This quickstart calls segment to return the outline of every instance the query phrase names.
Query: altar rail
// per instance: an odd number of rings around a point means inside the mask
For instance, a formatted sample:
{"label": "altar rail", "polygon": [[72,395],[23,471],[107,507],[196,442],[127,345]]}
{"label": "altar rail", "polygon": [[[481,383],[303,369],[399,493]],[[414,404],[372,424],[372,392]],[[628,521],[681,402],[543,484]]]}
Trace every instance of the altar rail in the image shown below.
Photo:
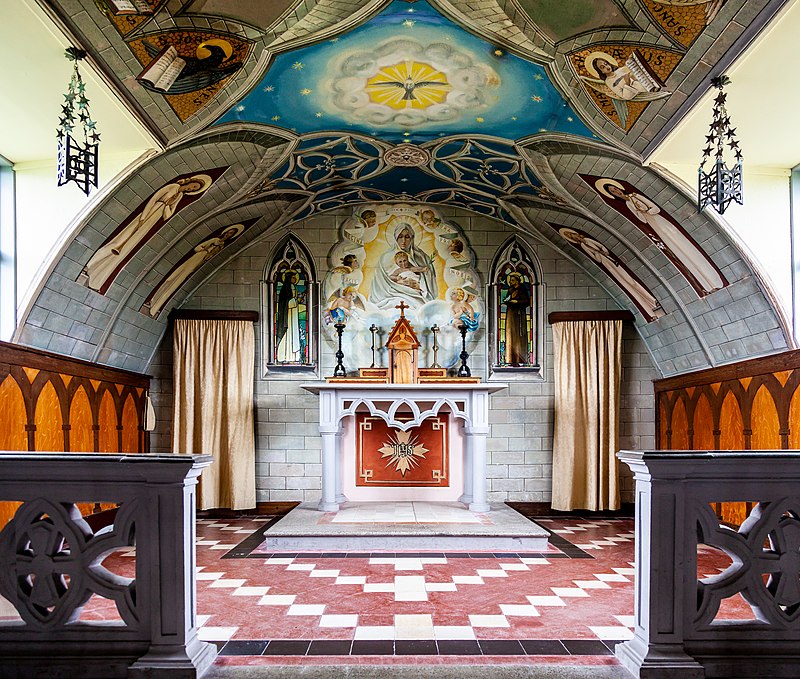
{"label": "altar rail", "polygon": [[[0,499],[21,503],[13,518],[0,534],[0,679],[47,677],[115,678],[196,677],[213,662],[217,648],[198,640],[195,619],[195,486],[201,470],[210,464],[211,456],[0,452]],[[81,516],[75,503],[106,501],[118,505],[110,526],[92,528]]]}
{"label": "altar rail", "polygon": [[[681,451],[639,452],[620,451],[617,456],[633,470],[636,483],[636,587],[634,639],[616,646],[617,658],[636,675],[650,679],[770,677],[799,677],[800,669],[800,452],[758,450],[754,451],[699,452]],[[719,523],[709,503],[747,500],[753,507],[738,531]],[[730,565],[721,573],[711,565],[710,556],[725,554]]]}
{"label": "altar rail", "polygon": [[[0,450],[38,451],[142,453],[148,451],[148,438],[144,430],[144,398],[150,382],[148,376],[96,364],[14,344],[0,342]],[[17,505],[0,502],[0,529],[11,518]],[[81,505],[81,512],[86,514],[98,508]]]}
{"label": "altar rail", "polygon": [[[800,383],[800,351],[796,350],[767,357],[749,360],[710,369],[654,381],[656,404],[657,447],[661,449],[708,450],[800,449],[800,398],[796,397]],[[753,507],[744,503],[728,503],[717,507],[718,516],[733,524],[740,524]]]}

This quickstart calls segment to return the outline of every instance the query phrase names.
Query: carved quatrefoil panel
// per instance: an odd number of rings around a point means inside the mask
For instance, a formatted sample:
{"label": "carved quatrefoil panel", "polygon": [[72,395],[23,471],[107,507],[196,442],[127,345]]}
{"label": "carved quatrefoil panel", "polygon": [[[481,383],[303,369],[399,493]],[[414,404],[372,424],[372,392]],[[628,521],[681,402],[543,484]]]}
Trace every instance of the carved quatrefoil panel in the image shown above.
{"label": "carved quatrefoil panel", "polygon": [[112,573],[101,565],[108,554],[119,548],[134,545],[134,517],[135,503],[127,503],[118,510],[113,526],[95,534],[82,517],[76,505],[69,503],[56,503],[42,498],[24,503],[0,534],[0,594],[14,605],[24,621],[35,629],[51,629],[77,622],[83,607],[94,593],[114,601],[122,619],[129,628],[138,626],[135,581]]}
{"label": "carved quatrefoil panel", "polygon": [[722,600],[740,593],[752,609],[756,619],[762,623],[782,629],[792,626],[800,619],[800,502],[792,497],[756,505],[737,532],[720,524],[709,505],[697,505],[697,542],[715,547],[725,552],[732,560],[731,565],[719,575],[697,580],[697,612],[695,623],[698,628],[707,628],[713,624]]}

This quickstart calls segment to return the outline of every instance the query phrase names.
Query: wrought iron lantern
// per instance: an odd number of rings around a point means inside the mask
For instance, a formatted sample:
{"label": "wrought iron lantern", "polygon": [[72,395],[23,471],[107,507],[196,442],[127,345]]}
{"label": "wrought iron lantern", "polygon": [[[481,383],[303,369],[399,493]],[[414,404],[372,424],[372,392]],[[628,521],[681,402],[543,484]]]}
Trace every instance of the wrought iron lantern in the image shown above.
{"label": "wrought iron lantern", "polygon": [[74,62],[74,69],[65,98],[57,130],[58,148],[58,187],[72,180],[88,195],[92,187],[98,187],[98,150],[100,137],[89,111],[89,101],[85,94],[85,85],[79,73],[78,62],[86,57],[86,52],[70,46],[65,52],[66,58]]}
{"label": "wrought iron lantern", "polygon": [[[713,116],[699,169],[698,202],[698,210],[702,211],[705,206],[709,204],[722,215],[733,200],[743,205],[742,157],[742,153],[725,106],[727,96],[722,88],[731,82],[727,76],[723,75],[712,79],[712,85],[720,90],[714,101]],[[729,169],[723,157],[726,144],[735,160],[733,167]],[[710,169],[706,172],[706,164],[714,155]]]}

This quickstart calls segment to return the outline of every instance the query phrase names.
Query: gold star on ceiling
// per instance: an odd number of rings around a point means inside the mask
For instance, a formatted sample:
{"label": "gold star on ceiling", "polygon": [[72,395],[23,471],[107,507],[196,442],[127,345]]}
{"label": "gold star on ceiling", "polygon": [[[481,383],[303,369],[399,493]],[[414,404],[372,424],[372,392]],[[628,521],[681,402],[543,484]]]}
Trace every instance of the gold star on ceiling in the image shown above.
{"label": "gold star on ceiling", "polygon": [[300,90],[300,94],[303,96],[306,96],[310,94],[313,90],[308,88],[304,88]]}
{"label": "gold star on ceiling", "polygon": [[475,118],[476,122],[481,123],[485,122],[485,119],[482,117],[477,117]]}
{"label": "gold star on ceiling", "polygon": [[541,81],[543,78],[544,77],[540,74],[536,74],[533,76],[534,80]]}
{"label": "gold star on ceiling", "polygon": [[408,19],[401,22],[404,27],[410,28],[414,26],[416,22],[413,20]]}
{"label": "gold star on ceiling", "polygon": [[531,100],[537,103],[543,102],[542,101],[542,97],[538,95],[533,95],[532,97],[531,95]]}
{"label": "gold star on ceiling", "polygon": [[304,64],[302,62],[298,61],[292,64],[293,69],[298,71],[303,69],[304,68]]}
{"label": "gold star on ceiling", "polygon": [[280,116],[278,115],[273,115],[271,119],[272,121],[276,121],[280,120]]}
{"label": "gold star on ceiling", "polygon": [[318,111],[318,112],[315,113],[315,117],[320,118],[324,117],[323,116],[323,113]]}
{"label": "gold star on ceiling", "polygon": [[275,90],[275,87],[271,85],[269,85],[265,87],[264,86],[263,91],[267,93],[272,92]]}

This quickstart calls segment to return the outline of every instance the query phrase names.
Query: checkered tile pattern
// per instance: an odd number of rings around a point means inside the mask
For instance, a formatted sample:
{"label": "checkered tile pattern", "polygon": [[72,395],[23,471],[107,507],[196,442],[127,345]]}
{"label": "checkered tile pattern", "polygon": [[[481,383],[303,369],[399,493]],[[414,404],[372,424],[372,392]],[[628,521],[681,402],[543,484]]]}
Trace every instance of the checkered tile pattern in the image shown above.
{"label": "checkered tile pattern", "polygon": [[[270,554],[254,551],[269,517],[220,521],[198,521],[197,598],[199,637],[218,644],[224,655],[397,655],[420,654],[459,655],[572,655],[585,657],[611,654],[614,644],[633,637],[633,521],[625,519],[589,520],[542,519],[537,521],[552,531],[552,550],[541,554],[436,553]],[[698,576],[719,574],[730,562],[715,549],[699,547]],[[108,567],[124,575],[134,567],[135,550],[126,549],[111,556]],[[86,607],[86,619],[114,619],[114,607],[93,601]],[[733,599],[721,608],[724,616],[740,620],[747,605]]]}

